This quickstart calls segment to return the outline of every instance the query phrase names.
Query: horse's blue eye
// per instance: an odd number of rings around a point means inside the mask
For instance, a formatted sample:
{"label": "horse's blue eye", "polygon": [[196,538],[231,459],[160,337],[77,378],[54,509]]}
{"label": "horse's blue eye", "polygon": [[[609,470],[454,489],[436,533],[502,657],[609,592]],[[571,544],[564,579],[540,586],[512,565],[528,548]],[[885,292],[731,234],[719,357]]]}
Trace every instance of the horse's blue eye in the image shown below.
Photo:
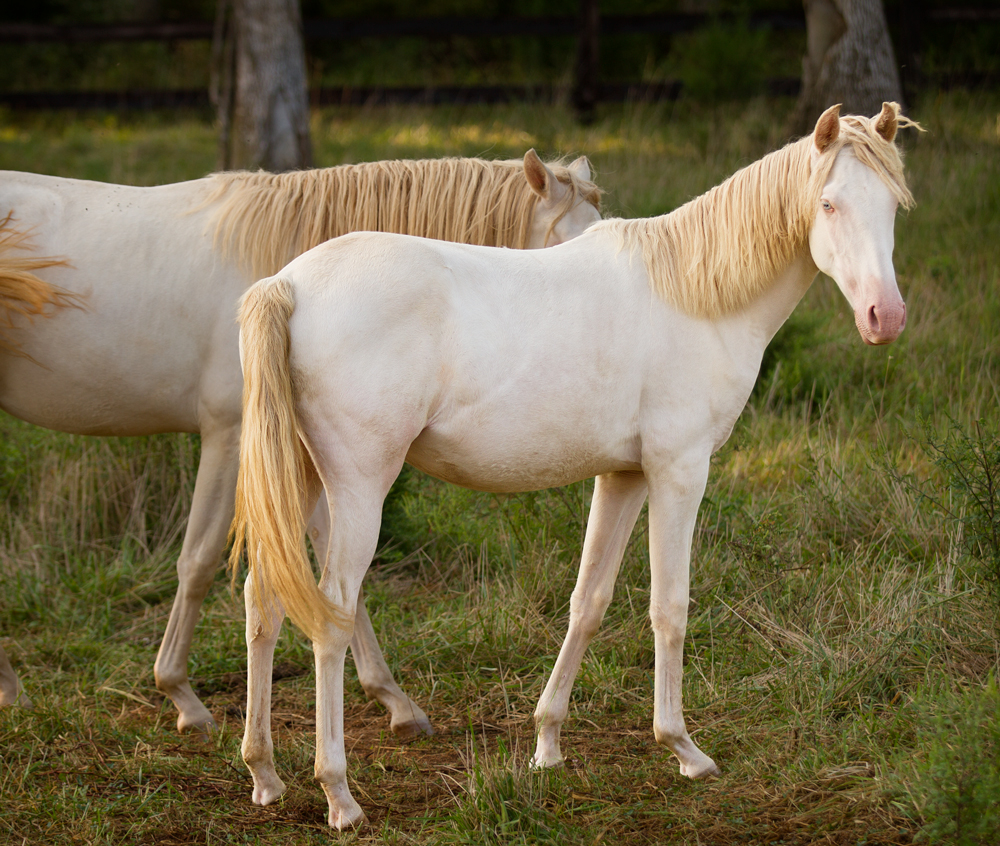
{"label": "horse's blue eye", "polygon": [[823,210],[829,212],[833,210],[832,205],[827,201],[823,199],[822,204]]}

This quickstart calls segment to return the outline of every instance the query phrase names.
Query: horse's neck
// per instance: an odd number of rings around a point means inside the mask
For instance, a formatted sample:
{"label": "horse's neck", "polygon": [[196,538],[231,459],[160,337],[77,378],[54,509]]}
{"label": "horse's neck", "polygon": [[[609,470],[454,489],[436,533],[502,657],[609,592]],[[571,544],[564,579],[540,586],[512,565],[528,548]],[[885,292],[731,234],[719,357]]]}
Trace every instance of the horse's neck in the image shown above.
{"label": "horse's neck", "polygon": [[761,353],[793,311],[807,291],[818,271],[806,244],[792,262],[776,275],[772,283],[739,314],[738,318],[746,327],[753,339],[761,344]]}

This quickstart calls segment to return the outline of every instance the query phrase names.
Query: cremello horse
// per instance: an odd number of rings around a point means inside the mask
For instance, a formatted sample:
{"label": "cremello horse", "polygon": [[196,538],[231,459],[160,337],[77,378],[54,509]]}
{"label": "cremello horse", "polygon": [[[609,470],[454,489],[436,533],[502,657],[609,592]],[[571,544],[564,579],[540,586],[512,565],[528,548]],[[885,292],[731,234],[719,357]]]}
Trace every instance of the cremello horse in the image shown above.
{"label": "cremello horse", "polygon": [[[235,317],[238,298],[253,281],[278,269],[295,256],[330,237],[357,230],[404,232],[480,244],[531,248],[556,244],[575,236],[599,218],[597,190],[584,157],[568,166],[544,166],[532,149],[521,163],[450,159],[356,165],[285,174],[229,173],[162,187],[139,188],[12,172],[0,173],[0,210],[12,210],[0,233],[0,309],[5,305],[9,325],[0,328],[0,407],[17,417],[51,429],[93,435],[138,435],[173,431],[201,433],[201,455],[191,512],[178,565],[179,587],[154,670],[157,686],[179,709],[178,728],[213,726],[212,716],[190,687],[186,668],[198,612],[222,557],[231,520],[237,470],[241,380]],[[385,664],[363,605],[359,603],[354,651],[364,690],[390,709],[393,729],[402,735],[431,729],[425,715],[398,688]],[[0,648],[0,704],[28,701]],[[46,303],[83,306],[51,312],[49,319],[30,322],[26,317],[45,311]],[[18,301],[15,291],[41,291],[41,300]],[[315,542],[323,547],[322,520],[313,528]]]}
{"label": "cremello horse", "polygon": [[[568,634],[536,711],[537,746],[532,762],[541,768],[562,762],[559,735],[583,653],[603,617],[630,532],[648,494],[651,574],[651,615],[655,644],[654,734],[678,757],[682,773],[693,778],[717,772],[716,764],[688,736],[681,708],[682,650],[686,624],[691,540],[713,453],[725,442],[752,389],[766,345],[821,270],[833,277],[850,303],[866,343],[888,344],[903,330],[906,314],[891,265],[896,205],[912,204],[894,141],[901,118],[895,103],[874,118],[840,117],[838,106],[823,113],[813,134],[743,169],[717,188],[662,218],[600,222],[571,243],[530,255],[388,235],[357,234],[320,245],[248,291],[241,304],[241,356],[246,380],[233,556],[245,549],[252,567],[246,583],[250,697],[242,753],[254,777],[254,801],[267,805],[285,788],[275,772],[268,714],[269,649],[284,611],[312,637],[317,671],[317,776],[329,800],[329,823],[340,830],[364,820],[347,784],[343,728],[343,668],[361,582],[377,545],[382,501],[404,461],[449,482],[490,492],[526,491],[597,476],[577,586],[572,595]],[[318,588],[306,559],[303,527],[322,486],[330,503],[330,547]]]}

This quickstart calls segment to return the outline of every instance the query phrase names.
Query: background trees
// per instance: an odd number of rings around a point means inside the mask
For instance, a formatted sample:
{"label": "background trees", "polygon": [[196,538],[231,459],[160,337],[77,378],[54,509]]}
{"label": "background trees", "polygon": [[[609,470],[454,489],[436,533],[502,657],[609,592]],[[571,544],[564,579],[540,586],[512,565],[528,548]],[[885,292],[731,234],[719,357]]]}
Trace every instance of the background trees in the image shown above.
{"label": "background trees", "polygon": [[871,115],[878,112],[883,101],[903,102],[903,94],[882,0],[804,0],[807,24],[807,53],[803,60],[802,85],[792,123],[795,134],[804,134],[827,106],[839,102],[843,104],[843,112]]}
{"label": "background trees", "polygon": [[301,20],[298,0],[220,0],[213,49],[215,61],[212,90],[219,122],[219,169],[240,168],[282,171],[310,166],[312,159],[309,128],[307,79]]}

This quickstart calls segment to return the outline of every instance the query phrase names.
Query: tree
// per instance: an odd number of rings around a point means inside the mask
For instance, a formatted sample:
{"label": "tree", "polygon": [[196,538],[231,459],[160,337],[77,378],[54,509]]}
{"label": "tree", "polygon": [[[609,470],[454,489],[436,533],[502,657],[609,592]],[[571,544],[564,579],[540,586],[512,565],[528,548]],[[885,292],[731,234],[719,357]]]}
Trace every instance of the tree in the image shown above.
{"label": "tree", "polygon": [[311,145],[309,135],[308,92],[299,0],[219,0],[214,43],[212,97],[217,110],[220,131],[218,164],[220,169],[241,168],[283,171],[311,166]]}
{"label": "tree", "polygon": [[878,113],[884,101],[903,101],[899,74],[881,0],[803,0],[806,14],[807,30],[807,54],[803,60],[802,88],[792,121],[794,133],[804,134],[810,130],[821,113],[830,105],[842,103],[844,112],[871,115]]}

